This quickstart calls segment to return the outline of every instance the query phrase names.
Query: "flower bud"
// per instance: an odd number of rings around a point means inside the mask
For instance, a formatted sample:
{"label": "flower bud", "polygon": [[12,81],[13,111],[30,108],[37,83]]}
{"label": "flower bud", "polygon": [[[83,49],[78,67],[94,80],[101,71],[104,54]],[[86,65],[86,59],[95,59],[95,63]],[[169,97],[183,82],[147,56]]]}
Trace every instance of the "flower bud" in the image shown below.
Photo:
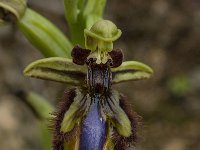
{"label": "flower bud", "polygon": [[27,5],[26,4],[26,0],[0,0],[0,24],[13,23],[14,23],[18,20],[22,18],[26,9]]}

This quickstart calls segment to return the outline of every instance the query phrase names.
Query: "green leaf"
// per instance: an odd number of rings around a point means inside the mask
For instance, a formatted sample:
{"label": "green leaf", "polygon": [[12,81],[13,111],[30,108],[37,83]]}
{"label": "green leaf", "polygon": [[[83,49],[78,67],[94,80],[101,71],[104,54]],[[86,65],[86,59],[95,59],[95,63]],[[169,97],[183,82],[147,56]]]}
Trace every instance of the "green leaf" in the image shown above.
{"label": "green leaf", "polygon": [[86,18],[86,29],[90,29],[93,24],[98,21],[102,19],[103,18],[103,14],[106,3],[106,0],[88,0],[84,11],[83,14]]}
{"label": "green leaf", "polygon": [[32,92],[20,91],[16,93],[16,97],[17,96],[21,99],[22,99],[25,104],[30,108],[37,118],[43,120],[41,121],[45,121],[50,117],[50,113],[54,110],[54,107],[46,100],[41,96],[37,94],[34,92]]}
{"label": "green leaf", "polygon": [[90,14],[93,14],[98,16],[102,16],[103,15],[104,7],[105,9],[106,0],[87,0],[87,1],[84,11],[84,15],[86,16]]}
{"label": "green leaf", "polygon": [[84,36],[83,32],[85,28],[90,29],[91,26],[96,22],[103,18],[102,16],[106,2],[106,0],[64,0],[65,10],[65,14],[67,21],[69,25],[71,36],[72,43],[75,45],[78,44],[84,47]]}
{"label": "green leaf", "polygon": [[48,20],[36,12],[30,9],[27,9],[23,18],[18,21],[17,26],[18,26],[20,30],[33,45],[46,57],[64,57],[71,58],[70,52],[71,54],[72,45],[70,42],[60,30]]}
{"label": "green leaf", "polygon": [[113,82],[114,84],[117,83],[126,81],[135,80],[145,79],[150,77],[153,73],[153,70],[148,66],[140,62],[134,61],[125,61],[127,62],[123,62],[122,65],[116,68],[112,68],[113,78]]}
{"label": "green leaf", "polygon": [[84,46],[84,36],[83,32],[85,28],[85,19],[83,18],[82,11],[79,9],[82,9],[84,2],[80,3],[80,0],[64,0],[65,12],[65,16],[69,26],[70,32],[70,37],[73,44],[74,45],[80,44],[83,48]]}
{"label": "green leaf", "polygon": [[42,97],[37,94],[33,92],[29,92],[26,96],[26,101],[34,108],[37,113],[38,115],[39,113],[40,118],[45,119],[45,120],[49,118],[50,116],[50,114],[54,109],[52,105]]}
{"label": "green leaf", "polygon": [[78,0],[64,0],[65,12],[65,16],[69,24],[73,24],[77,22],[77,17],[79,12],[78,9]]}
{"label": "green leaf", "polygon": [[86,66],[80,66],[73,63],[71,59],[64,58],[58,57],[53,57],[51,58],[47,58],[39,60],[36,61],[27,66],[25,70],[24,71],[24,75],[32,77],[44,79],[49,80],[66,83],[74,85],[83,85],[86,74]]}

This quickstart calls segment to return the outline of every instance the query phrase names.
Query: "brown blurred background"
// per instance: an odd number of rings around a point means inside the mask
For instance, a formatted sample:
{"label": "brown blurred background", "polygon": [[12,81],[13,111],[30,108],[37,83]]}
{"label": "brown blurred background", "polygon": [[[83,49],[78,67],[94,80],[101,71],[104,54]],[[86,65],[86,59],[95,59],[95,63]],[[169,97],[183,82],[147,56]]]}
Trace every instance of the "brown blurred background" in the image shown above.
{"label": "brown blurred background", "polygon": [[[118,84],[115,88],[127,95],[134,108],[143,118],[143,127],[140,131],[140,135],[141,139],[136,150],[200,150],[200,0],[122,0],[108,0],[105,14],[105,18],[114,21],[123,32],[122,37],[116,42],[115,47],[120,47],[124,50],[125,56],[125,60],[137,60],[145,63],[151,66],[155,72],[153,77],[148,80]],[[33,90],[44,96],[55,105],[62,95],[63,89],[69,88],[67,85],[34,79],[28,79],[22,75],[23,68],[32,61],[37,59],[42,58],[41,54],[31,45],[17,29],[9,26],[0,28],[0,150],[41,150],[41,141],[39,138],[38,121],[28,107],[21,101],[13,95],[14,91],[21,90]],[[48,18],[67,34],[68,30],[64,16],[62,0],[29,0],[29,6],[42,14]]]}

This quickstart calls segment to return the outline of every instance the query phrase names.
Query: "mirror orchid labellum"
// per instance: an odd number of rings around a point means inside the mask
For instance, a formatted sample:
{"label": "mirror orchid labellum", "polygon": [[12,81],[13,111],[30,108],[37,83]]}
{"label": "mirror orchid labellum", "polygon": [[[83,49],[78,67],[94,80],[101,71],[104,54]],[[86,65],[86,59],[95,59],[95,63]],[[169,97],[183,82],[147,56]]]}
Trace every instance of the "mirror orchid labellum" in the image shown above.
{"label": "mirror orchid labellum", "polygon": [[24,74],[27,76],[50,80],[70,84],[76,86],[75,88],[65,92],[63,99],[60,103],[57,110],[54,114],[52,127],[53,129],[54,138],[52,144],[54,150],[113,150],[117,149],[124,150],[136,143],[137,139],[138,116],[132,109],[129,103],[123,95],[117,91],[113,90],[112,85],[121,82],[148,78],[152,75],[153,71],[150,67],[140,62],[134,61],[127,61],[123,62],[123,54],[121,49],[113,49],[113,42],[119,38],[122,32],[117,28],[115,24],[107,20],[102,20],[95,23],[90,30],[85,29],[85,49],[78,46],[75,46],[71,51],[72,59],[63,58],[59,57],[55,57],[38,60],[32,63],[24,70]]}

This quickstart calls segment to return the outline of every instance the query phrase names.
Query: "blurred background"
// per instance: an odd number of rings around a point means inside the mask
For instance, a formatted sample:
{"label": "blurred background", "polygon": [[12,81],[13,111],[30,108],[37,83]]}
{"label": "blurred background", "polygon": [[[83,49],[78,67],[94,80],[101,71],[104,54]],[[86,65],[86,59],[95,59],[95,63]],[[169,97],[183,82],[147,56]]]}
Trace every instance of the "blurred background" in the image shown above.
{"label": "blurred background", "polygon": [[[196,150],[200,149],[200,0],[122,0],[108,0],[105,13],[105,18],[114,21],[123,32],[121,38],[115,43],[115,47],[119,47],[124,50],[125,60],[135,60],[143,62],[151,66],[155,72],[152,78],[148,80],[124,83],[115,86],[115,88],[127,95],[135,110],[142,118],[143,127],[139,130],[140,140],[137,146],[137,150]],[[32,90],[42,95],[54,105],[56,105],[62,95],[64,89],[69,88],[69,86],[53,82],[27,78],[23,76],[22,72],[25,66],[31,62],[43,57],[24,37],[17,29],[10,26],[0,27],[0,150],[40,150],[42,143],[40,136],[40,130],[38,130],[38,120],[27,106],[18,98],[13,94],[19,90]],[[48,18],[58,26],[63,31],[68,35],[68,28],[64,16],[64,10],[62,0],[29,0],[29,6]]]}

